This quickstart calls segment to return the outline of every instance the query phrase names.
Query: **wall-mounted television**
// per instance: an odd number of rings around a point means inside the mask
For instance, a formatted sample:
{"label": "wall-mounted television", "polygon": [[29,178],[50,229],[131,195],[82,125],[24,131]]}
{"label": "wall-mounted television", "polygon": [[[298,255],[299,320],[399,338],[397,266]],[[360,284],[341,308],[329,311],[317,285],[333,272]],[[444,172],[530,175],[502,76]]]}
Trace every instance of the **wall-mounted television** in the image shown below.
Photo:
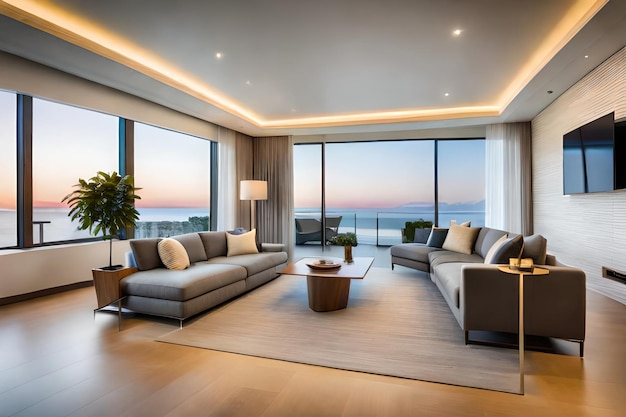
{"label": "wall-mounted television", "polygon": [[614,119],[614,113],[610,113],[563,135],[563,195],[612,191],[626,187],[626,170],[620,167],[625,164],[624,142],[626,131],[626,122],[615,124]]}

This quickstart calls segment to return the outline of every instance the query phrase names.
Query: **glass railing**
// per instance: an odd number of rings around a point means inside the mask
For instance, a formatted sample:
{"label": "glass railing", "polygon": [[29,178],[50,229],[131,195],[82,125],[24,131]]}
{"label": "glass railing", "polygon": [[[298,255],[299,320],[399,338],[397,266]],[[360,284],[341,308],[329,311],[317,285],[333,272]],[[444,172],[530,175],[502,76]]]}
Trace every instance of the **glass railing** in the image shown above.
{"label": "glass railing", "polygon": [[[364,209],[359,209],[355,211],[346,211],[330,210],[326,211],[326,218],[342,216],[337,232],[342,233],[352,232],[356,234],[359,244],[382,246],[392,246],[403,242],[402,231],[406,222],[421,220],[434,221],[434,212],[414,212],[380,211]],[[471,221],[472,226],[484,226],[485,212],[439,212],[439,224],[447,227],[451,220],[460,222]],[[303,210],[295,212],[295,218],[315,219],[320,220],[322,214],[318,211],[309,211]],[[318,238],[305,243],[309,244],[321,244]]]}

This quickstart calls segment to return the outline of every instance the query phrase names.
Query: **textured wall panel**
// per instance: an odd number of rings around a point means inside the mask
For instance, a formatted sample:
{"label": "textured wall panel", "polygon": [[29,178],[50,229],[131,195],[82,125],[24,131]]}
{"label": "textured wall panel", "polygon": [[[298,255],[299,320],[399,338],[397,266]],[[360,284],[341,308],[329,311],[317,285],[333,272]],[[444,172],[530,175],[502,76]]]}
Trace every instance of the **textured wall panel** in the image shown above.
{"label": "textured wall panel", "polygon": [[562,138],[564,134],[607,113],[614,112],[616,120],[626,119],[626,48],[618,52],[586,76],[556,100],[532,121],[533,151],[533,167],[534,231],[543,235],[548,239],[548,250],[557,256],[558,261],[583,269],[587,275],[588,288],[599,292],[626,304],[626,285],[600,277],[602,265],[626,271],[626,191],[564,196],[562,192]]}

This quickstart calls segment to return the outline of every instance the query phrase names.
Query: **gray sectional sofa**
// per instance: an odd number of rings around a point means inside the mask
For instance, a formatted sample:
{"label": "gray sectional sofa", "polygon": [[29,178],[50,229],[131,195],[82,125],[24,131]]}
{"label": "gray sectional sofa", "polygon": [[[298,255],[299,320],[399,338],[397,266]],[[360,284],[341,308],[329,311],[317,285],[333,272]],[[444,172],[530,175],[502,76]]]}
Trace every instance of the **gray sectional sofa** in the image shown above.
{"label": "gray sectional sofa", "polygon": [[160,238],[130,240],[131,252],[127,254],[127,265],[135,268],[139,270],[120,281],[124,307],[135,312],[179,319],[181,328],[184,320],[230,299],[253,289],[277,277],[278,271],[286,265],[288,256],[281,244],[262,244],[260,253],[246,253],[229,256],[226,232],[211,231],[179,235],[171,238],[181,243],[188,257],[189,266],[183,269],[170,269],[165,266],[159,253]]}
{"label": "gray sectional sofa", "polygon": [[447,229],[434,228],[427,243],[409,243],[393,246],[390,250],[392,267],[399,265],[427,272],[440,291],[465,334],[465,342],[470,343],[470,331],[486,331],[518,333],[518,276],[499,271],[498,264],[508,264],[509,257],[517,257],[523,249],[523,258],[533,258],[534,264],[550,270],[547,276],[526,276],[524,282],[525,334],[565,339],[579,343],[580,355],[583,357],[586,322],[586,277],[582,270],[558,264],[555,257],[546,253],[546,240],[540,235],[525,237],[486,227],[474,228],[475,237],[471,248],[462,253],[442,247]]}

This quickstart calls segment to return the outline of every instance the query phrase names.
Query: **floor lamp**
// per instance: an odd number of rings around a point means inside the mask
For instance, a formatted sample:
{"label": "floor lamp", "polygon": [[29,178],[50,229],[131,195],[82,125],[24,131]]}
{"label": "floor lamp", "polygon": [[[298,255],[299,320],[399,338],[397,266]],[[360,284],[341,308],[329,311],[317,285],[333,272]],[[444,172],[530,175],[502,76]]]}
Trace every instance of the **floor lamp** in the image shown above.
{"label": "floor lamp", "polygon": [[255,228],[255,200],[267,200],[267,181],[253,180],[242,180],[240,183],[240,200],[251,200],[250,209],[251,216],[250,223],[250,228],[251,230]]}

